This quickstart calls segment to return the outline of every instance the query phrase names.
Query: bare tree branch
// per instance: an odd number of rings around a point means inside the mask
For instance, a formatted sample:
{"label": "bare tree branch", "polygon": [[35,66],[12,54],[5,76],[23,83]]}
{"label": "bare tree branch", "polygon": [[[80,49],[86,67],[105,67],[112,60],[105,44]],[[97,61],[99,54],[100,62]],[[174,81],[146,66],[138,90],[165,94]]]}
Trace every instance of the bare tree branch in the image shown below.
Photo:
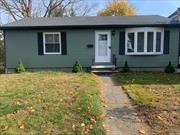
{"label": "bare tree branch", "polygon": [[[84,4],[84,0],[0,0],[0,9],[1,11],[5,11],[7,13],[15,20],[21,19],[21,18],[38,16],[41,17],[48,17],[53,16],[54,12],[56,12],[56,16],[63,16],[61,15],[65,16],[83,15],[83,16],[88,14],[91,10],[93,8],[86,4],[85,2]],[[37,1],[38,3],[38,4],[36,3]]]}
{"label": "bare tree branch", "polygon": [[18,20],[17,19],[12,10],[10,7],[10,6],[6,0],[0,0],[0,7],[6,11],[12,16],[14,20]]}

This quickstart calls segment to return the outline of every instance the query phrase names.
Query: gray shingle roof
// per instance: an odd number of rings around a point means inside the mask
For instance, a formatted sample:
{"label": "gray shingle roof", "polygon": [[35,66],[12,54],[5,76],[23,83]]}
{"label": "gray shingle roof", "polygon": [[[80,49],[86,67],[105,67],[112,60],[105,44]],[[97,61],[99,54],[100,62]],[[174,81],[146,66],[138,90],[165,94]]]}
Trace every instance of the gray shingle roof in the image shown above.
{"label": "gray shingle roof", "polygon": [[1,27],[10,27],[8,28],[15,27],[29,27],[48,26],[88,26],[101,25],[99,26],[108,25],[150,25],[163,24],[167,24],[171,21],[168,18],[156,15],[149,15],[145,16],[108,16],[104,17],[98,16],[80,17],[61,17],[43,18],[26,18],[7,24]]}

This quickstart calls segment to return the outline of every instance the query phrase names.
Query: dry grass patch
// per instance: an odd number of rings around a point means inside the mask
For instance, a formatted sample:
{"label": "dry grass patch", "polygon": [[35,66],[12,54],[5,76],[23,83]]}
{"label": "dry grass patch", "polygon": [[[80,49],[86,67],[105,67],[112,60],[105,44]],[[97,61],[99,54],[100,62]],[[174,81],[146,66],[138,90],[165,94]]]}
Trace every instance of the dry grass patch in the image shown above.
{"label": "dry grass patch", "polygon": [[117,79],[126,91],[128,94],[135,102],[138,106],[137,108],[141,115],[145,116],[145,118],[149,124],[152,128],[152,132],[155,134],[166,134],[175,132],[176,133],[180,133],[180,128],[179,130],[180,124],[180,75],[178,74],[153,73],[133,72],[135,73],[121,73],[116,76]]}
{"label": "dry grass patch", "polygon": [[99,134],[97,135],[105,134],[104,130],[102,126],[102,109],[99,89],[97,86],[96,76],[91,74],[82,73],[78,74],[55,72],[39,72],[35,73],[11,74],[4,74],[0,75],[0,133],[5,134],[69,134]]}

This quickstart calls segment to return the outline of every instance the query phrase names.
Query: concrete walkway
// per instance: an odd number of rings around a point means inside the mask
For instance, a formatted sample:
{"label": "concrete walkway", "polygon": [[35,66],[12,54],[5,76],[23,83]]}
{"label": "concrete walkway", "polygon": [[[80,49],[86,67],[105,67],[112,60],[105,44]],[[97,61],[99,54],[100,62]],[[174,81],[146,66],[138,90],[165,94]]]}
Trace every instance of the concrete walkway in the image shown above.
{"label": "concrete walkway", "polygon": [[99,76],[102,86],[102,96],[104,97],[105,103],[106,114],[105,118],[104,125],[107,130],[108,135],[135,135],[148,134],[148,127],[143,121],[138,118],[137,114],[131,103],[129,99],[120,86],[115,84],[111,76]]}

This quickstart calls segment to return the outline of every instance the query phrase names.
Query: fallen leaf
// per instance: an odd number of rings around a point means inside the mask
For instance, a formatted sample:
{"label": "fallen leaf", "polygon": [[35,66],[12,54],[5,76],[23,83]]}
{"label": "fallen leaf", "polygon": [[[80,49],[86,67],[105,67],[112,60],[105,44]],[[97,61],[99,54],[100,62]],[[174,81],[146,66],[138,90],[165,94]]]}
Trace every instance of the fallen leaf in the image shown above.
{"label": "fallen leaf", "polygon": [[35,109],[31,109],[31,112],[35,112]]}
{"label": "fallen leaf", "polygon": [[140,134],[145,134],[145,131],[141,129],[138,130]]}
{"label": "fallen leaf", "polygon": [[25,127],[24,123],[21,123],[19,126],[20,129],[24,129]]}
{"label": "fallen leaf", "polygon": [[84,133],[84,134],[88,134],[89,132],[90,131],[88,125],[86,128],[85,126]]}
{"label": "fallen leaf", "polygon": [[161,116],[157,116],[158,119],[162,121],[163,121],[163,118]]}
{"label": "fallen leaf", "polygon": [[93,129],[93,125],[90,125],[89,128],[92,129]]}
{"label": "fallen leaf", "polygon": [[93,115],[90,119],[91,121],[96,122],[96,117],[94,116]]}
{"label": "fallen leaf", "polygon": [[84,127],[86,125],[83,123],[81,123],[81,127]]}
{"label": "fallen leaf", "polygon": [[8,128],[7,124],[5,127],[4,125],[2,130],[4,131],[8,129]]}
{"label": "fallen leaf", "polygon": [[75,131],[75,127],[77,127],[73,124],[71,128],[72,128],[73,131]]}

